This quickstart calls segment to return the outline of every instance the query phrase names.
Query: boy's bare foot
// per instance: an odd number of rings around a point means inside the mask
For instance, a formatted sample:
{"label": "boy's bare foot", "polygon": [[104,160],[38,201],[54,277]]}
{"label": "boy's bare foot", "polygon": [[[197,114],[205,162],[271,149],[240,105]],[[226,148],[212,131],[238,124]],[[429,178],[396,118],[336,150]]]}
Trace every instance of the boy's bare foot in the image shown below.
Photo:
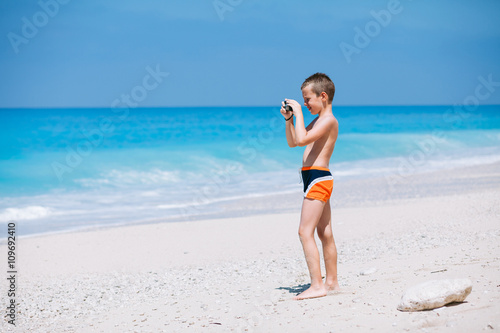
{"label": "boy's bare foot", "polygon": [[325,288],[328,292],[333,291],[340,291],[340,287],[338,283],[338,282],[333,283],[329,283],[325,282]]}
{"label": "boy's bare foot", "polygon": [[300,300],[312,298],[322,297],[327,295],[327,291],[324,286],[314,287],[310,287],[306,290],[293,298],[295,300]]}

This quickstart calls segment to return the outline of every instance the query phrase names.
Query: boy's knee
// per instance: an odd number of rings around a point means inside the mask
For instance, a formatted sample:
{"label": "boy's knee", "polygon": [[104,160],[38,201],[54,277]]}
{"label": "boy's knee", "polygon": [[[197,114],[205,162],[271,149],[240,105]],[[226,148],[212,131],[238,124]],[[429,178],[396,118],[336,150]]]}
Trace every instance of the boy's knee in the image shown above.
{"label": "boy's knee", "polygon": [[314,230],[312,233],[310,229],[305,228],[301,228],[299,227],[298,231],[298,235],[301,240],[305,238],[309,238],[314,236]]}
{"label": "boy's knee", "polygon": [[327,230],[328,231],[322,231],[318,229],[317,231],[319,239],[323,242],[328,241],[332,239],[333,239],[333,235],[331,231]]}

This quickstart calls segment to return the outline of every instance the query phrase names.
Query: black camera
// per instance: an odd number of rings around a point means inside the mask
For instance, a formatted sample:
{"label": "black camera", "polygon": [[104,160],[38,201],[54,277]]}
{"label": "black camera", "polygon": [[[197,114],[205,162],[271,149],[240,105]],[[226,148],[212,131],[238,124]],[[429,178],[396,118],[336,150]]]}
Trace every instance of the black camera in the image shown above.
{"label": "black camera", "polygon": [[291,106],[286,103],[288,102],[284,101],[284,107],[287,112],[293,112],[293,110]]}

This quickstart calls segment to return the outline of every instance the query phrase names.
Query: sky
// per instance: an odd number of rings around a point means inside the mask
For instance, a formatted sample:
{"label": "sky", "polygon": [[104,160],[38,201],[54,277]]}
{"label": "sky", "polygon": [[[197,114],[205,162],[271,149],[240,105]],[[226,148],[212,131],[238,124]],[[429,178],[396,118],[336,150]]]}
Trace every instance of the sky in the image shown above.
{"label": "sky", "polygon": [[202,0],[180,1],[150,0],[133,1],[127,0],[42,0],[38,1],[4,0],[0,2],[0,108],[26,107],[107,107],[127,104],[138,107],[203,106],[274,106],[286,98],[301,99],[300,85],[311,73],[322,72],[329,74],[336,86],[334,105],[446,105],[469,103],[472,95],[480,104],[500,104],[500,1],[494,0],[421,0],[350,1],[346,0],[298,1],[290,0]]}

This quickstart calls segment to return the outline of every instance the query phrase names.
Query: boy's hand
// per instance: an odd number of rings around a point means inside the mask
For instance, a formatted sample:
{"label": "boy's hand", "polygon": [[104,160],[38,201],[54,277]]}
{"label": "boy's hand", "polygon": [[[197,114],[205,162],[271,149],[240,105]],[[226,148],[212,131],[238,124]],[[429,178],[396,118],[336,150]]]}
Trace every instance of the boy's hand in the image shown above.
{"label": "boy's hand", "polygon": [[285,99],[286,103],[291,106],[293,110],[293,114],[296,115],[298,113],[302,113],[301,106],[298,102],[292,99]]}

